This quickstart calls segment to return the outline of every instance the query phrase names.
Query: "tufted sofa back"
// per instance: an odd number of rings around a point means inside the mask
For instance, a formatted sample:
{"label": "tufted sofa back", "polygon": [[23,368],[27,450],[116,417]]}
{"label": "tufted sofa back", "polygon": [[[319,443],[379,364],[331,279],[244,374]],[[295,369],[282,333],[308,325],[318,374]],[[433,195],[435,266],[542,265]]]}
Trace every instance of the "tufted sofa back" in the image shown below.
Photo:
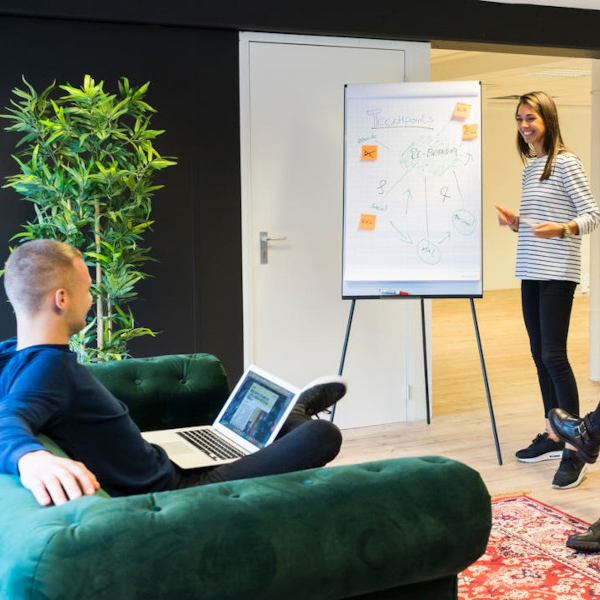
{"label": "tufted sofa back", "polygon": [[134,358],[111,362],[90,364],[89,367],[97,378],[118,398],[128,405],[132,418],[142,431],[180,427],[212,423],[228,397],[229,387],[225,371],[220,361],[212,355],[204,353],[169,355],[146,358]]}

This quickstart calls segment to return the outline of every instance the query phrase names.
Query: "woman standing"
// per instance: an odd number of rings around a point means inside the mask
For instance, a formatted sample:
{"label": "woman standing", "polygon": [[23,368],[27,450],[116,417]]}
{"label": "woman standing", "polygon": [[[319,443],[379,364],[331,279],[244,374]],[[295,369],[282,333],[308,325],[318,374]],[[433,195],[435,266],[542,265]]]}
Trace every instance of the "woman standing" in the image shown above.
{"label": "woman standing", "polygon": [[522,180],[522,195],[519,214],[497,205],[499,223],[518,233],[516,276],[521,281],[522,310],[540,385],[546,420],[545,432],[537,435],[530,445],[515,454],[518,459],[527,463],[563,457],[552,483],[553,488],[565,489],[580,485],[588,465],[577,456],[574,448],[560,442],[552,430],[547,417],[551,408],[561,408],[574,415],[580,414],[577,384],[567,356],[567,337],[575,287],[580,281],[580,255],[581,235],[590,233],[600,222],[600,212],[591,193],[583,167],[578,157],[564,145],[560,131],[557,110],[554,102],[545,92],[531,92],[520,97],[516,112],[518,152],[525,164]]}

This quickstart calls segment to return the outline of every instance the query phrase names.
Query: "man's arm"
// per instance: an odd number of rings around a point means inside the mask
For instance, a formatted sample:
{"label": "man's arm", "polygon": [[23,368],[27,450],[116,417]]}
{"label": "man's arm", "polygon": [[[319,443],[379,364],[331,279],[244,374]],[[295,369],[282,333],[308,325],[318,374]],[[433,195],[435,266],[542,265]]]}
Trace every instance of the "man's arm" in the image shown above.
{"label": "man's arm", "polygon": [[0,400],[0,472],[18,474],[24,487],[30,490],[40,504],[47,505],[53,502],[58,505],[85,494],[93,494],[99,487],[96,477],[83,464],[67,458],[58,457],[47,451],[35,436],[47,423],[60,418],[64,412],[69,410],[72,391],[70,375],[70,363],[65,352],[41,351],[37,355],[25,357],[21,364],[13,362],[2,375],[2,383],[6,391]]}
{"label": "man's arm", "polygon": [[40,505],[46,506],[52,503],[59,505],[84,495],[92,495],[98,490],[100,486],[94,474],[86,468],[85,464],[66,458],[58,457],[45,450],[25,453],[18,461],[18,469],[21,481],[24,487],[30,490]]}

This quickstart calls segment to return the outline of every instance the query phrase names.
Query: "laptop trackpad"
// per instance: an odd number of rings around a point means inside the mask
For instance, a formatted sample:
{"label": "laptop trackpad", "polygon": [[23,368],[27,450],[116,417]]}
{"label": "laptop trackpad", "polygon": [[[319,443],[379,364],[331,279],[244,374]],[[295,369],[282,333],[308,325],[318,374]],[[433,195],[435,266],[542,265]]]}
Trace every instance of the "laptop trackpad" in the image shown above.
{"label": "laptop trackpad", "polygon": [[171,457],[178,455],[187,454],[191,453],[196,455],[196,451],[184,442],[172,441],[174,442],[161,442],[160,445],[167,453]]}

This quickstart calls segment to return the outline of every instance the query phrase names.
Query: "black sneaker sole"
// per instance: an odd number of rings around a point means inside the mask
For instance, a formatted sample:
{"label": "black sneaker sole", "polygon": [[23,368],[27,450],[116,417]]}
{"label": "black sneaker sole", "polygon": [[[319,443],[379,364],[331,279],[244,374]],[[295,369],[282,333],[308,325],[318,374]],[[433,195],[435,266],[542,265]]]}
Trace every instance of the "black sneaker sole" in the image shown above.
{"label": "black sneaker sole", "polygon": [[547,460],[562,459],[562,450],[557,450],[549,452],[533,457],[527,458],[523,458],[516,456],[516,458],[521,462],[534,463]]}

